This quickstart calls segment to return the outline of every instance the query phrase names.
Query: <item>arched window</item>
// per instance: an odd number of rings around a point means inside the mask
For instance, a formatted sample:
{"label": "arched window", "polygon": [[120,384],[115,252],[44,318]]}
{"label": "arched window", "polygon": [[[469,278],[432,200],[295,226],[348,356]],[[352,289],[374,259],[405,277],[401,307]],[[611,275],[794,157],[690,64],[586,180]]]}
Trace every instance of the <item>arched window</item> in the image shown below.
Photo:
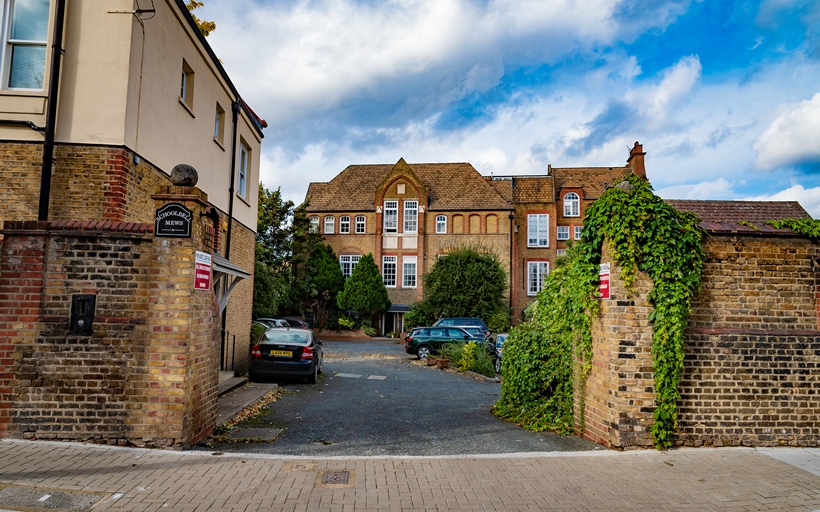
{"label": "arched window", "polygon": [[366,234],[366,216],[360,215],[355,217],[355,234]]}
{"label": "arched window", "polygon": [[324,233],[327,234],[332,234],[334,233],[335,221],[335,217],[333,216],[325,216],[324,219]]}
{"label": "arched window", "polygon": [[435,232],[438,234],[443,234],[447,233],[447,217],[444,215],[437,215],[436,218],[436,225]]}
{"label": "arched window", "polygon": [[486,233],[491,234],[498,232],[498,219],[496,215],[491,214],[487,215],[485,223],[486,225]]}
{"label": "arched window", "polygon": [[312,216],[310,217],[309,232],[312,233],[318,233],[319,231],[319,216]]}
{"label": "arched window", "polygon": [[568,192],[570,193],[565,194],[563,201],[564,201],[564,217],[576,217],[580,216],[580,200],[579,195],[573,192]]}

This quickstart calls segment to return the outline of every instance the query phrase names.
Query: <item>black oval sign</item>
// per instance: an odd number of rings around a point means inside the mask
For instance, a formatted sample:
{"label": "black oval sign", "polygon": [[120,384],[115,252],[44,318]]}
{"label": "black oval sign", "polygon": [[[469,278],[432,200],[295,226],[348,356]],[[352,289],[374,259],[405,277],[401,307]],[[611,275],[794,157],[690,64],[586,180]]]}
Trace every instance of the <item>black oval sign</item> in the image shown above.
{"label": "black oval sign", "polygon": [[187,238],[191,237],[191,230],[192,212],[183,205],[175,203],[171,203],[164,206],[156,211],[155,228],[155,236],[160,237],[174,237]]}

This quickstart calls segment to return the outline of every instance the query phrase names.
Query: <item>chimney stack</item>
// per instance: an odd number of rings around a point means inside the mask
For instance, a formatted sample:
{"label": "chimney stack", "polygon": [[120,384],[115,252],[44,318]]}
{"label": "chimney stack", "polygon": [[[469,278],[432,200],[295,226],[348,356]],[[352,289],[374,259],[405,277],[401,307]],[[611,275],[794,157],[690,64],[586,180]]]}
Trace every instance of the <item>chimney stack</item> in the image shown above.
{"label": "chimney stack", "polygon": [[634,174],[642,178],[646,179],[646,175],[644,159],[645,153],[640,143],[636,141],[633,148],[630,151],[630,155],[627,162]]}

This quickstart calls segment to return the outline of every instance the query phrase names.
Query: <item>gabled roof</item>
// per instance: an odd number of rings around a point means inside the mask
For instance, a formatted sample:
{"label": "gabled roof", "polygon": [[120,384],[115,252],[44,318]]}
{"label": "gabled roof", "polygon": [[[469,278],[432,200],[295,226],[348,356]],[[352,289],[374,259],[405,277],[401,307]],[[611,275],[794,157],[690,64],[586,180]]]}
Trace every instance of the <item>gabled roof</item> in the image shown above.
{"label": "gabled roof", "polygon": [[[503,210],[512,209],[509,203],[469,163],[424,163],[408,165],[429,190],[429,210]],[[366,211],[375,209],[373,202],[376,189],[393,168],[394,164],[350,165],[330,181],[325,183],[311,183],[308,188],[307,199],[309,203],[308,211],[314,212],[337,211]]]}
{"label": "gabled roof", "polygon": [[592,200],[599,198],[607,188],[616,184],[632,173],[630,166],[623,167],[590,167],[568,168],[551,168],[556,192],[559,196],[561,188],[581,188],[585,191],[583,199]]}
{"label": "gabled roof", "polygon": [[811,219],[811,217],[797,201],[734,201],[712,200],[665,200],[665,202],[680,211],[692,213],[701,219],[700,227],[709,233],[724,233],[783,235],[793,235],[792,230],[784,228],[778,230],[764,223],[767,221],[789,219]]}

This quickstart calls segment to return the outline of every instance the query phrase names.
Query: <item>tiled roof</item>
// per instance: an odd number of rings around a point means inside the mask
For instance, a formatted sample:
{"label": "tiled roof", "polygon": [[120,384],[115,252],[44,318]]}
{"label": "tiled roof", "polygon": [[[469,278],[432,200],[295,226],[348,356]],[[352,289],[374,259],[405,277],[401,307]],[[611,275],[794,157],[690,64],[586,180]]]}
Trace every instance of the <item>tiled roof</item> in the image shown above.
{"label": "tiled roof", "polygon": [[513,197],[515,202],[520,203],[550,203],[554,202],[554,192],[553,185],[554,181],[553,176],[517,176],[513,178]]}
{"label": "tiled roof", "polygon": [[563,188],[583,188],[584,192],[583,199],[592,200],[599,198],[607,188],[616,184],[633,172],[627,165],[626,167],[590,167],[568,168],[552,168],[552,174],[554,177],[554,185],[557,191]]}
{"label": "tiled roof", "polygon": [[[428,189],[430,197],[429,210],[511,209],[509,203],[469,163],[408,164],[409,166]],[[328,183],[313,183],[309,185],[307,197],[310,202],[308,210],[317,212],[332,211],[365,211],[375,209],[373,203],[376,189],[393,168],[395,164],[375,164],[371,165],[350,165]]]}
{"label": "tiled roof", "polygon": [[501,197],[508,201],[512,201],[513,197],[512,185],[513,183],[512,179],[493,179],[485,177],[490,185],[498,192]]}
{"label": "tiled roof", "polygon": [[711,200],[664,200],[677,210],[693,213],[702,221],[698,226],[710,233],[731,233],[769,235],[791,235],[792,231],[788,229],[775,229],[764,223],[767,221],[793,218],[800,219],[810,219],[811,217],[797,201],[733,201]]}

